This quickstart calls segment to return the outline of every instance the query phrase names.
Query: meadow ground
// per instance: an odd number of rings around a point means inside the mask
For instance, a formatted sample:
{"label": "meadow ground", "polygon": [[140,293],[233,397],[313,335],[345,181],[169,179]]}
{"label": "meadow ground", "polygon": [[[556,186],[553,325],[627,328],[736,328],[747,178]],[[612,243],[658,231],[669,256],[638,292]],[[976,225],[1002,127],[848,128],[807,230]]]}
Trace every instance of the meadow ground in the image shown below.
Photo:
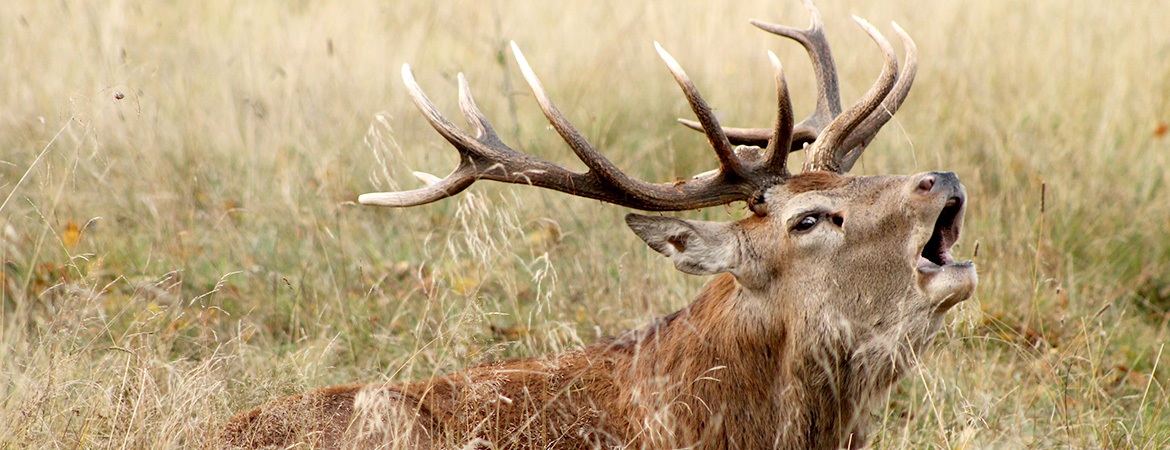
{"label": "meadow ground", "polygon": [[[364,191],[417,187],[411,169],[446,174],[456,156],[416,113],[398,75],[405,61],[442,110],[457,117],[455,73],[465,71],[485,113],[516,148],[574,167],[581,167],[541,116],[505,46],[515,39],[564,113],[617,164],[646,180],[669,180],[711,169],[715,163],[701,136],[674,123],[691,113],[650,44],[659,40],[683,65],[728,126],[769,126],[774,109],[768,49],[784,62],[798,116],[812,109],[812,74],[800,46],[749,27],[748,18],[804,27],[809,17],[797,1],[705,2],[471,2],[144,2],[63,0],[6,2],[0,15],[0,448],[171,448],[196,446],[235,412],[309,388],[347,382],[415,379],[493,358],[562,351],[682,307],[705,280],[680,274],[624,228],[622,208],[523,187],[478,184],[459,198],[403,211],[360,207],[353,200]],[[820,1],[848,103],[862,94],[879,70],[880,56],[848,14],[863,16],[893,37],[889,22],[896,19],[919,43],[921,67],[911,97],[854,170],[861,174],[951,170],[963,179],[971,200],[959,256],[976,259],[982,279],[976,297],[951,312],[936,344],[882,408],[874,448],[1170,448],[1170,351],[1163,351],[1170,334],[1170,30],[1170,9],[1159,1]],[[680,214],[724,221],[744,214],[739,206]]]}

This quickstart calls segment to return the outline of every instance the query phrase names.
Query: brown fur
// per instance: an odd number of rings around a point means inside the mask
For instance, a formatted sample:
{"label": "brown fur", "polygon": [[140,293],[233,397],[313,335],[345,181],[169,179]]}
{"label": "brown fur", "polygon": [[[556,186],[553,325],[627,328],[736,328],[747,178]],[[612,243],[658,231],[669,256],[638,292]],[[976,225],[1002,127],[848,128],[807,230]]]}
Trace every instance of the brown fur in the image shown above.
{"label": "brown fur", "polygon": [[802,172],[790,178],[785,181],[785,186],[788,192],[796,194],[813,191],[823,191],[838,188],[848,183],[849,177],[832,172],[820,171],[813,171],[809,172]]}
{"label": "brown fur", "polygon": [[[224,429],[217,444],[231,448],[288,447],[303,441],[320,448],[334,448],[364,441],[353,428],[362,413],[354,414],[360,390],[377,391],[394,398],[378,407],[400,410],[397,415],[411,416],[417,422],[406,430],[389,430],[390,437],[402,439],[413,432],[416,443],[445,448],[483,439],[501,449],[557,448],[562,449],[621,448],[677,448],[704,441],[715,444],[704,448],[768,448],[778,439],[769,405],[775,386],[771,381],[790,369],[779,363],[790,350],[783,326],[728,327],[724,324],[741,322],[733,302],[739,287],[734,277],[726,273],[713,279],[690,306],[642,328],[577,351],[552,356],[498,361],[425,382],[396,385],[349,385],[327,388],[284,399],[234,417]],[[424,438],[418,439],[419,430],[426,430]]]}

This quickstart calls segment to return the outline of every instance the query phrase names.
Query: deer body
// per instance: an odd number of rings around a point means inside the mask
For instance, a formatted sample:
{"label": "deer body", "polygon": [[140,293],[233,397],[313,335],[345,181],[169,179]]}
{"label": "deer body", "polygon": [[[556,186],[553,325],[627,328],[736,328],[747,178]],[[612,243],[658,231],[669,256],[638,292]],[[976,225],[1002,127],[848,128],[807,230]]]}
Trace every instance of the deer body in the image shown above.
{"label": "deer body", "polygon": [[[690,257],[712,259],[708,265],[731,270],[710,281],[692,304],[645,327],[577,351],[551,356],[494,362],[426,382],[391,385],[356,385],[323,389],[258,408],[233,419],[223,440],[244,447],[314,442],[323,445],[365,443],[373,449],[391,442],[406,442],[443,449],[481,440],[497,448],[680,448],[703,443],[702,448],[836,448],[863,445],[872,402],[881,400],[938,330],[945,311],[975,288],[974,267],[959,265],[936,273],[918,268],[920,254],[933,236],[958,227],[964,192],[953,175],[934,173],[903,177],[842,177],[817,173],[803,175],[783,187],[816,178],[814,187],[835,186],[829,189],[795,193],[781,188],[770,215],[716,226],[727,234],[700,230],[726,239],[735,251],[707,251],[698,243],[674,255],[676,263]],[[632,215],[628,222],[653,247],[673,238],[713,239],[657,230],[683,221]],[[831,218],[800,234],[784,236],[788,222],[817,210],[846,217],[838,229]],[[908,242],[889,243],[883,236],[894,232],[915,236]],[[816,260],[832,261],[830,271]]]}
{"label": "deer body", "polygon": [[[658,48],[685,93],[720,160],[720,168],[682,183],[648,184],[618,171],[570,126],[548,99],[517,48],[515,53],[548,119],[591,170],[580,174],[506,148],[476,107],[460,75],[460,106],[476,134],[463,132],[438,113],[404,66],[403,77],[428,121],[464,155],[458,168],[444,179],[422,174],[428,186],[414,191],[362,195],[360,202],[390,206],[414,206],[454,195],[479,178],[530,184],[642,209],[683,210],[743,199],[756,214],[733,223],[700,222],[660,216],[626,215],[627,225],[644,241],[688,274],[716,275],[689,306],[640,328],[575,351],[556,355],[497,361],[421,382],[338,386],[282,399],[232,418],[214,443],[223,448],[285,448],[305,444],[315,448],[674,449],[815,449],[860,448],[866,444],[871,409],[903,375],[937,332],[946,311],[972,294],[978,280],[973,263],[955,263],[950,251],[958,239],[966,204],[964,189],[952,172],[932,172],[901,176],[849,176],[844,173],[905,97],[917,67],[913,42],[898,28],[907,51],[907,64],[900,74],[888,43],[868,23],[860,22],[882,49],[887,61],[878,83],[851,109],[839,113],[835,73],[815,7],[808,3],[814,24],[806,31],[752,22],[768,31],[796,39],[809,49],[822,91],[815,115],[794,125],[784,80],[775,57],[779,114],[769,139],[767,130],[723,129],[674,59]],[[793,176],[786,169],[787,154],[810,141],[804,172]],[[763,144],[766,148],[732,147],[732,142]]]}

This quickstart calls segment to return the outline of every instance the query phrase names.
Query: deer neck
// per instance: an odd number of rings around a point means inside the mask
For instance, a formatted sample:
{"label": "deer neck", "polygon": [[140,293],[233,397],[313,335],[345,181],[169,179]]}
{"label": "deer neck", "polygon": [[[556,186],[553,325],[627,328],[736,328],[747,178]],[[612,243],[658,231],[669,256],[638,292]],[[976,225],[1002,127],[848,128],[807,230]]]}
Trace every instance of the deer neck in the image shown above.
{"label": "deer neck", "polygon": [[[801,298],[756,298],[727,273],[709,282],[694,302],[682,310],[659,319],[632,335],[619,339],[619,345],[633,349],[634,369],[643,379],[630,381],[639,387],[641,396],[654,391],[668,411],[659,411],[677,424],[674,428],[704,430],[687,438],[711,442],[727,439],[738,447],[789,448],[834,448],[863,445],[871,401],[882,396],[899,375],[891,373],[875,377],[873,360],[859,361],[858,351],[866,348],[862,336],[867,330],[856,330],[833,323],[832,318],[799,316]],[[887,352],[879,351],[867,358],[882,360]],[[765,308],[785,308],[789,313],[767,312]],[[760,442],[741,442],[752,437]]]}

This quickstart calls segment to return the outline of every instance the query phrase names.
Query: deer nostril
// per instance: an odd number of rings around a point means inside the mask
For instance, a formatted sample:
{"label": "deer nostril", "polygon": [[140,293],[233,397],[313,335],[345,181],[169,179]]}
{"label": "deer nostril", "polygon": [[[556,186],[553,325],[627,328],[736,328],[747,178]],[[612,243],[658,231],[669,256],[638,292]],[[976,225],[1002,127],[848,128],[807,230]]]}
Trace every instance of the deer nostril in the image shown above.
{"label": "deer nostril", "polygon": [[936,178],[934,175],[925,175],[920,181],[917,187],[918,193],[929,193],[932,189],[935,184]]}

